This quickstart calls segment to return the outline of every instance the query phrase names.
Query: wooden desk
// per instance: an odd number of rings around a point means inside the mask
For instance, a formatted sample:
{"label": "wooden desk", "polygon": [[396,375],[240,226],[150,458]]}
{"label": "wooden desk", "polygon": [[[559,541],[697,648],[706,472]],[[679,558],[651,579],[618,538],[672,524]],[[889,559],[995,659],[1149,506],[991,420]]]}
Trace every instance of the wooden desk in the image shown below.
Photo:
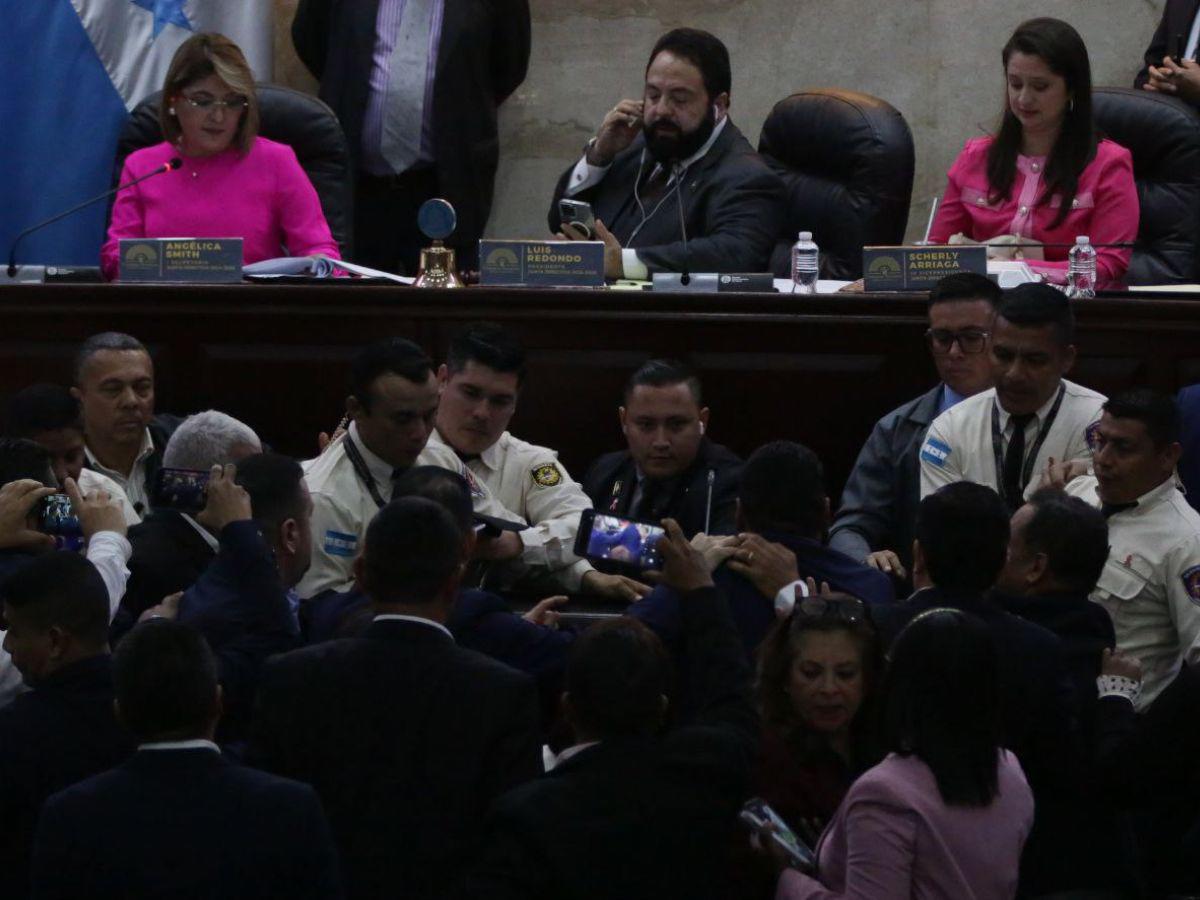
{"label": "wooden desk", "polygon": [[[654,295],[647,293],[479,289],[451,292],[332,284],[312,286],[190,286],[52,285],[0,287],[0,403],[24,385],[43,380],[69,383],[72,356],[83,337],[108,329],[132,333],[150,346],[157,368],[159,410],[183,413],[216,407],[248,422],[275,448],[300,457],[314,456],[316,434],[337,424],[348,389],[348,362],[362,343],[399,334],[417,341],[439,362],[452,332],[466,322],[488,318],[515,330],[529,350],[529,376],[513,425],[516,435],[559,449],[564,462],[578,477],[596,455],[623,446],[616,412],[625,378],[649,356],[680,356],[700,370],[712,416],[709,435],[744,455],[769,439],[801,440],[818,452],[827,465],[829,485],[835,496],[872,424],[881,414],[930,387],[936,376],[923,340],[926,304],[921,296],[840,295],[797,298],[781,295]],[[1097,299],[1080,306],[1076,380],[1107,393],[1138,384],[1170,391],[1200,380],[1200,303],[1142,296],[1136,299]]]}

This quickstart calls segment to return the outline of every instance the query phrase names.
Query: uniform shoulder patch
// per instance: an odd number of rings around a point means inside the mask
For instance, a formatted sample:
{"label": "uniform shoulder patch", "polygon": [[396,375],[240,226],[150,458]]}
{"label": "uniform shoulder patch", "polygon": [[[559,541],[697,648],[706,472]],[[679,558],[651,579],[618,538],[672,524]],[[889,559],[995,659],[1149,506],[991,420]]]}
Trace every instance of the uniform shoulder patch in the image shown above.
{"label": "uniform shoulder patch", "polygon": [[1181,576],[1185,590],[1190,598],[1195,603],[1200,604],[1200,565],[1189,568],[1184,571]]}
{"label": "uniform shoulder patch", "polygon": [[1086,445],[1090,450],[1095,451],[1096,439],[1100,423],[1098,420],[1088,425],[1085,431],[1085,439]]}
{"label": "uniform shoulder patch", "polygon": [[920,453],[920,458],[940,468],[944,467],[952,450],[950,446],[935,438],[930,437],[923,443]]}
{"label": "uniform shoulder patch", "polygon": [[323,545],[326,553],[332,556],[355,557],[357,548],[357,536],[331,530],[326,530]]}
{"label": "uniform shoulder patch", "polygon": [[546,463],[535,467],[531,471],[531,475],[533,482],[537,485],[545,487],[551,487],[559,485],[563,479],[562,473],[556,463]]}
{"label": "uniform shoulder patch", "polygon": [[464,464],[461,464],[460,473],[467,482],[471,493],[474,498],[478,499],[484,497],[484,491],[474,473]]}

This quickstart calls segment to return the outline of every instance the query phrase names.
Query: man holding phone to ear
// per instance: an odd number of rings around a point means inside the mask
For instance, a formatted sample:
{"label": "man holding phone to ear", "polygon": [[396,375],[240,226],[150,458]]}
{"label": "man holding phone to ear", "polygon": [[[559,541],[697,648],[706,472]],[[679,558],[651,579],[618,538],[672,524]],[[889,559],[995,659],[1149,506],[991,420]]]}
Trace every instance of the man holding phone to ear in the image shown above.
{"label": "man holding phone to ear", "polygon": [[[729,54],[723,42],[707,32],[684,28],[668,32],[657,41],[647,64],[643,100],[623,99],[607,113],[595,137],[588,143],[583,156],[558,182],[548,219],[551,231],[569,240],[603,240],[606,246],[606,278],[646,279],[652,271],[710,271],[741,272],[765,270],[783,222],[783,185],[729,118],[731,80]],[[559,207],[562,198],[590,203],[596,225],[594,238],[583,228],[563,221]]]}

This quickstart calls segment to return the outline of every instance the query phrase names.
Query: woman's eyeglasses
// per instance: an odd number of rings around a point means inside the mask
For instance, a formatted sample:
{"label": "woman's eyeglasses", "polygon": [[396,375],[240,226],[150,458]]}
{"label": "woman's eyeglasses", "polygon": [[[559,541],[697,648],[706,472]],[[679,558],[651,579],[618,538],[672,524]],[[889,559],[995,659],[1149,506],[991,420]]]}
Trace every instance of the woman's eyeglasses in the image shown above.
{"label": "woman's eyeglasses", "polygon": [[191,107],[202,111],[206,111],[216,108],[231,111],[240,111],[248,108],[249,102],[245,96],[235,95],[222,100],[204,94],[193,96],[183,95],[183,97]]}

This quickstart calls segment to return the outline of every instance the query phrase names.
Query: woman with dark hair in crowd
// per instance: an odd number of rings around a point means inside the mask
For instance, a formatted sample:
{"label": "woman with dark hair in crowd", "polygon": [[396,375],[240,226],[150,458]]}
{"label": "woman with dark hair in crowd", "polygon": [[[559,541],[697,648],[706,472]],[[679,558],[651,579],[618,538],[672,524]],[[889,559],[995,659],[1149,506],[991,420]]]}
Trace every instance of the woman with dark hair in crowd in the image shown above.
{"label": "woman with dark hair in crowd", "polygon": [[935,609],[916,617],[894,642],[882,692],[885,759],[856,780],[817,846],[819,880],[790,868],[782,874],[776,895],[783,900],[853,898],[864,900],[959,898],[1006,900],[1016,895],[1020,854],[1033,820],[1033,797],[1015,756],[1001,748],[997,656],[990,632],[982,622],[959,610]]}
{"label": "woman with dark hair in crowd", "polygon": [[[1090,62],[1086,46],[1075,28],[1056,18],[1037,18],[1021,23],[1001,51],[1007,89],[1000,127],[995,136],[970,139],[948,172],[948,183],[930,233],[933,243],[972,241],[991,243],[990,257],[1014,253],[1005,243],[1045,244],[1044,250],[1015,250],[1034,269],[1052,280],[1065,281],[1068,248],[1078,235],[1088,235],[1093,244],[1133,242],[1138,230],[1139,206],[1129,150],[1099,136],[1093,123]],[[1128,268],[1131,249],[1098,247],[1096,272],[1101,280],[1118,281]]]}
{"label": "woman with dark hair in crowd", "polygon": [[875,761],[868,708],[877,683],[881,657],[878,639],[861,601],[847,594],[835,593],[802,599],[788,618],[778,621],[759,647],[756,699],[764,729],[756,778],[756,792],[794,827],[818,834],[833,815],[854,778]]}

